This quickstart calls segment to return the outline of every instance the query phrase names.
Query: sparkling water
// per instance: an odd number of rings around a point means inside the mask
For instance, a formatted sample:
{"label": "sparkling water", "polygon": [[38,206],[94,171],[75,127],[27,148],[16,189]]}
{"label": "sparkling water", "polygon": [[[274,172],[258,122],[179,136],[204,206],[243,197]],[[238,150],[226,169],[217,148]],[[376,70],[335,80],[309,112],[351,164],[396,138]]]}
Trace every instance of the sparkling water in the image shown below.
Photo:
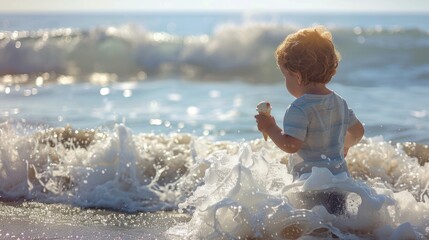
{"label": "sparkling water", "polygon": [[[428,145],[429,38],[426,15],[360,15],[322,14],[155,13],[151,14],[0,15],[0,200],[0,216],[5,219],[0,227],[0,238],[167,239],[238,239],[242,238],[279,239],[296,236],[310,236],[323,239],[335,236],[350,239],[425,239],[429,237],[429,196]],[[256,104],[265,99],[273,106],[272,114],[280,125],[285,110],[294,99],[287,92],[273,55],[275,49],[285,36],[299,28],[323,23],[332,31],[335,43],[342,56],[338,72],[328,86],[343,97],[366,127],[365,138],[348,152],[347,161],[353,178],[331,175],[322,169],[315,169],[307,181],[293,182],[285,167],[289,155],[281,151],[270,141],[265,142],[257,130],[254,118]],[[332,216],[321,206],[308,210],[295,208],[293,198],[299,192],[333,187],[348,193],[346,216]]]}

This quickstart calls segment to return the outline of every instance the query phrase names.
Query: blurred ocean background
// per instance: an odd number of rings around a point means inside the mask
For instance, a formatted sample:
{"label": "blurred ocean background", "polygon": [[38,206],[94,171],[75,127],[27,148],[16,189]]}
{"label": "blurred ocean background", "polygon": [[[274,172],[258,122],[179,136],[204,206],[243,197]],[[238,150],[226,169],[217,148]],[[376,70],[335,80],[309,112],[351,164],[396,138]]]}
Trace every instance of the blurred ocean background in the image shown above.
{"label": "blurred ocean background", "polygon": [[[200,224],[210,218],[194,212],[206,204],[197,199],[213,198],[212,203],[219,203],[225,198],[230,187],[261,180],[265,170],[278,171],[279,179],[269,179],[262,183],[271,197],[279,197],[274,190],[277,180],[288,183],[288,173],[280,170],[279,161],[287,161],[287,154],[276,149],[272,142],[263,142],[253,119],[256,104],[263,100],[271,102],[274,115],[280,125],[285,110],[294,99],[288,94],[274,58],[274,51],[284,37],[300,28],[322,24],[332,32],[336,46],[342,57],[338,71],[328,86],[346,99],[366,128],[365,140],[349,152],[348,161],[354,177],[397,200],[392,209],[386,208],[372,229],[359,232],[324,219],[320,221],[338,236],[354,239],[393,236],[413,236],[423,239],[429,237],[429,177],[428,173],[429,113],[429,14],[301,13],[280,13],[157,12],[151,13],[82,13],[18,14],[4,13],[0,15],[0,192],[1,238],[39,239],[50,238],[92,238],[152,239],[193,237],[197,238],[230,239],[246,236],[243,224],[234,230],[230,222],[214,231],[194,232],[190,229],[204,229]],[[234,173],[237,165],[254,171],[253,180],[233,178],[231,185],[226,184]],[[414,216],[407,215],[413,205]],[[236,204],[253,208],[237,200]],[[264,161],[255,167],[260,158]]]}
{"label": "blurred ocean background", "polygon": [[286,35],[302,27],[322,24],[332,31],[335,43],[342,56],[338,73],[332,81],[331,88],[347,99],[367,128],[367,136],[383,135],[386,140],[429,143],[428,108],[426,93],[429,85],[428,36],[427,15],[326,14],[279,13],[267,14],[205,13],[88,14],[66,14],[26,15],[1,14],[0,19],[0,36],[1,114],[3,121],[15,122],[25,119],[27,124],[55,127],[69,124],[77,128],[96,128],[123,121],[136,132],[172,133],[178,131],[210,136],[219,139],[237,140],[244,139],[249,140],[260,137],[252,120],[254,104],[263,99],[273,102],[276,117],[280,117],[292,99],[284,88],[283,79],[275,63],[273,51]]}

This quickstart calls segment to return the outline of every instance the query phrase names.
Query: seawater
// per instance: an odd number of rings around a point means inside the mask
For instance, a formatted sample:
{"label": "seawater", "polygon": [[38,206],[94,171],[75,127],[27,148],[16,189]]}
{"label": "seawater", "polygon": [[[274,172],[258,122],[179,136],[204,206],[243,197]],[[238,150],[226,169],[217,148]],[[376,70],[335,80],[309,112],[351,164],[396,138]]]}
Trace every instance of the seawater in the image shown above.
{"label": "seawater", "polygon": [[[1,217],[11,219],[0,228],[0,237],[25,239],[57,237],[61,238],[186,239],[275,239],[312,237],[322,239],[338,236],[342,239],[425,239],[429,237],[429,218],[428,123],[429,62],[426,57],[429,52],[429,37],[425,15],[361,15],[219,14],[160,14],[134,15],[66,15],[53,23],[51,15],[6,15],[0,17],[0,102],[0,179]],[[288,95],[274,60],[273,52],[278,43],[290,32],[317,23],[326,24],[333,33],[334,41],[342,55],[339,71],[330,84],[332,89],[348,100],[349,105],[365,125],[366,137],[350,151],[347,160],[353,178],[331,175],[323,169],[315,169],[307,181],[293,182],[285,167],[289,155],[277,149],[271,141],[265,142],[256,128],[253,116],[257,102],[264,100],[272,102],[274,115],[280,125],[285,109],[294,99]],[[323,190],[329,188],[350,193],[347,200],[347,215],[338,217],[328,214],[321,205],[307,211],[295,207],[297,193],[310,190]],[[13,226],[25,226],[23,231]]]}

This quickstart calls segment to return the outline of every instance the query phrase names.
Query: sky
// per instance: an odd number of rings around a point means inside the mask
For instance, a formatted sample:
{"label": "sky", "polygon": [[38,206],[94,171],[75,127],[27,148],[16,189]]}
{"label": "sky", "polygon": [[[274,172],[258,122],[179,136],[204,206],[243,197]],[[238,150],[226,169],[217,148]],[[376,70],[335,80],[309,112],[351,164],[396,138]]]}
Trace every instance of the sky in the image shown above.
{"label": "sky", "polygon": [[109,12],[122,11],[142,11],[146,12],[157,11],[297,11],[332,12],[422,12],[429,13],[429,0],[257,0],[157,0],[0,0],[0,12],[101,12],[105,11]]}

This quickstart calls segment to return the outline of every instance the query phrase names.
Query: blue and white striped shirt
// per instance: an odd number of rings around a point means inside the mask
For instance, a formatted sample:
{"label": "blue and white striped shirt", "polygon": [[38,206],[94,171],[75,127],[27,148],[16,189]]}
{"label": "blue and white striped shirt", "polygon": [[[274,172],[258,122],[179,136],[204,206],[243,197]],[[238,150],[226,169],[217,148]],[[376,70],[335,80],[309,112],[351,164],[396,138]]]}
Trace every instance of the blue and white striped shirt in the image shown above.
{"label": "blue and white striped shirt", "polygon": [[295,100],[286,111],[283,123],[283,129],[286,134],[303,141],[301,149],[296,153],[291,155],[289,162],[289,170],[296,178],[305,173],[310,173],[312,167],[326,167],[334,174],[342,172],[348,172],[344,159],[344,141],[347,129],[355,124],[358,120],[352,110],[348,108],[346,101],[333,91],[332,93],[325,95],[320,95],[306,94]]}

